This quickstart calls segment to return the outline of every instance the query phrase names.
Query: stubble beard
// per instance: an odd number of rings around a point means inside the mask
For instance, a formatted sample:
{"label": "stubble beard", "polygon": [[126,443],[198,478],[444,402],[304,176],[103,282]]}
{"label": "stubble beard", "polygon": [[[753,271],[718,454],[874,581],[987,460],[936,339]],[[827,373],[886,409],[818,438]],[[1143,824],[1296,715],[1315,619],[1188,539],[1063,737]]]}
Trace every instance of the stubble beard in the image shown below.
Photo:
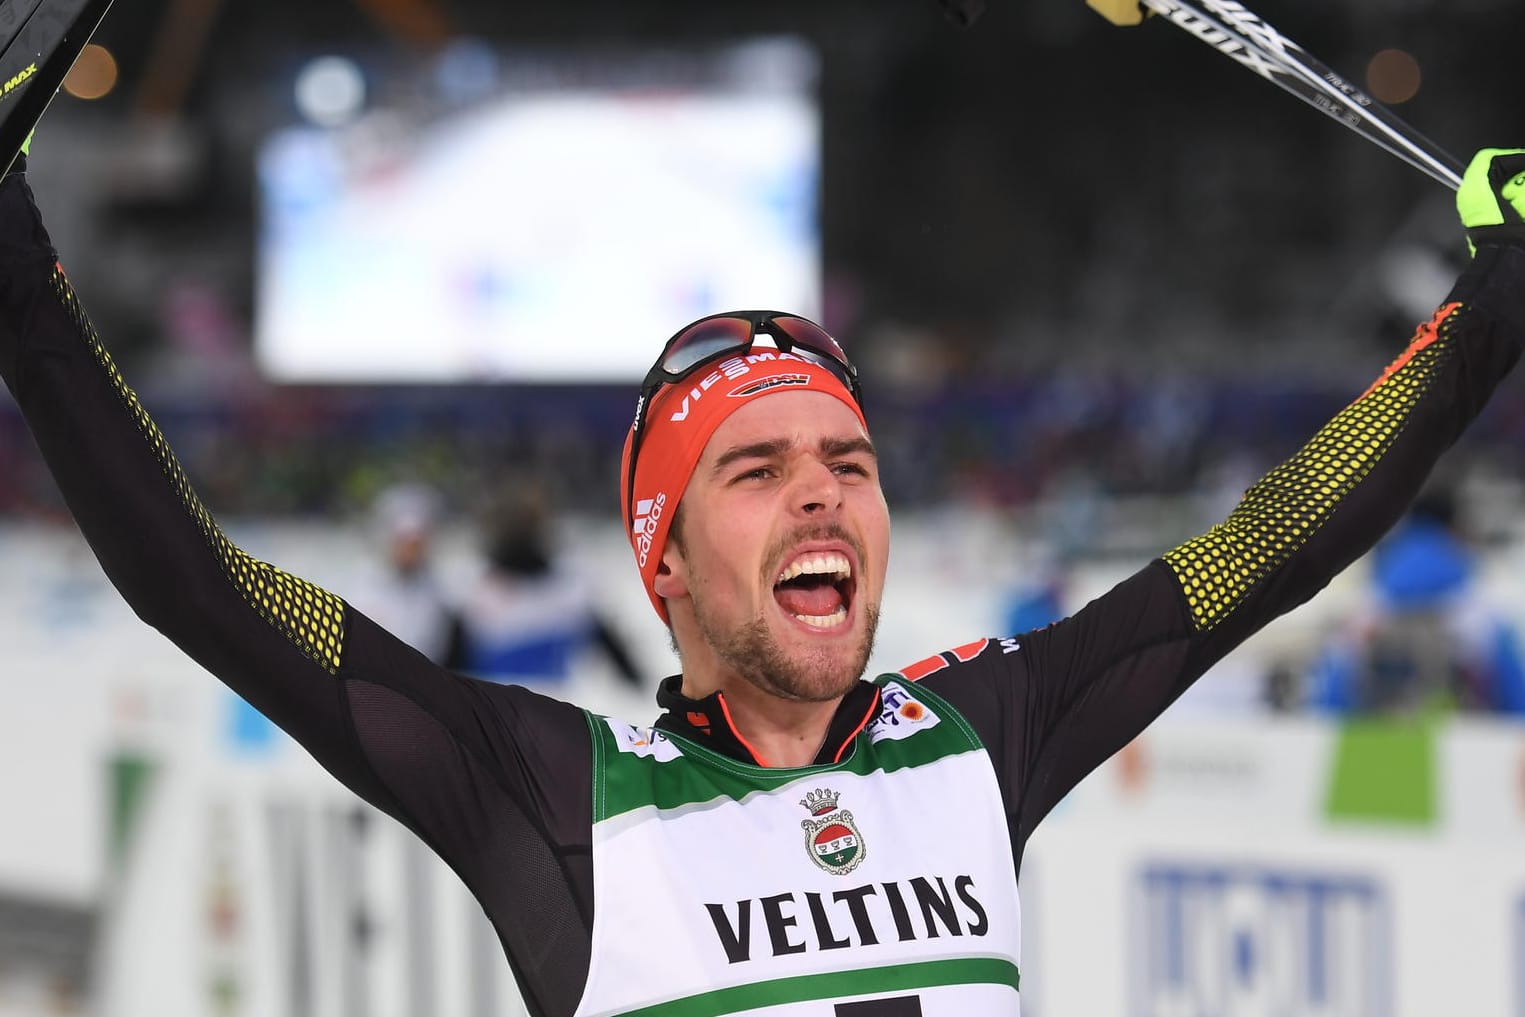
{"label": "stubble beard", "polygon": [[703,638],[721,662],[760,691],[786,700],[800,702],[827,702],[844,696],[862,677],[873,648],[879,613],[877,605],[864,605],[865,634],[856,651],[845,659],[822,648],[813,652],[806,650],[795,656],[788,655],[761,616],[744,625],[726,627],[713,621],[696,600],[694,606],[696,623]]}

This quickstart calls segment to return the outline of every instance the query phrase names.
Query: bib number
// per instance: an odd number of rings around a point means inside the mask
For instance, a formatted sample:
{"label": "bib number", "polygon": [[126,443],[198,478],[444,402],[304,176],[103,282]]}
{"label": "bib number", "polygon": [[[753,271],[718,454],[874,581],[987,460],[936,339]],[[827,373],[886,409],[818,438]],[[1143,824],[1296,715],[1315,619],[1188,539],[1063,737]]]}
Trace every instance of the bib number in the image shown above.
{"label": "bib number", "polygon": [[833,1017],[924,1017],[919,997],[910,996],[836,1004]]}

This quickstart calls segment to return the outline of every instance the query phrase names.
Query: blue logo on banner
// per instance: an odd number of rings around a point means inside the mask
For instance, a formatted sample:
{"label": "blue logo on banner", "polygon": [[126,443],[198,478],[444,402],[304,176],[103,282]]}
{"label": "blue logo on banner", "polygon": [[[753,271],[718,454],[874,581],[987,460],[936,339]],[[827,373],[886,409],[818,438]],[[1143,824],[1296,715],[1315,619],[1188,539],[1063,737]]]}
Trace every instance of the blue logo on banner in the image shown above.
{"label": "blue logo on banner", "polygon": [[1386,894],[1373,879],[1234,867],[1156,865],[1141,871],[1136,889],[1131,957],[1140,1017],[1232,1017],[1239,1014],[1317,1013],[1324,1017],[1388,1017],[1392,1010],[1391,916]]}

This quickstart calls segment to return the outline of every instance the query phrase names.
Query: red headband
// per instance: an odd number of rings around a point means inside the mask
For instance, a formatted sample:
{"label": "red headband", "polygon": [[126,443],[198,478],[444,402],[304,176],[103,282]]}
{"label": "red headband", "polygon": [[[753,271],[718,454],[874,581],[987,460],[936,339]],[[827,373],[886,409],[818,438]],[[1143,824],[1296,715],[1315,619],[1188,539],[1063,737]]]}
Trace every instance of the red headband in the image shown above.
{"label": "red headband", "polygon": [[633,426],[625,442],[621,468],[621,500],[626,528],[646,592],[664,624],[669,621],[665,603],[652,588],[674,516],[692,474],[711,436],[724,420],[755,397],[785,391],[812,390],[832,395],[851,408],[866,431],[863,413],[845,385],[832,372],[812,362],[783,352],[758,347],[754,352],[721,360],[704,373],[696,372],[683,381],[663,388],[654,396],[645,416],[645,429],[634,481],[635,497],[625,488],[634,433]]}

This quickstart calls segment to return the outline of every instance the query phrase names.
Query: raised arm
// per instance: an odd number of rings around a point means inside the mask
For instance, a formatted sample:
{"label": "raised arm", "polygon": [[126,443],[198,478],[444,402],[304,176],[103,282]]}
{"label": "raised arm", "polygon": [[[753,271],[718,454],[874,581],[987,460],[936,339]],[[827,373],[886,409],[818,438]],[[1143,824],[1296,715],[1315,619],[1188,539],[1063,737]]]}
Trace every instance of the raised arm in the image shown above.
{"label": "raised arm", "polygon": [[[1477,254],[1433,319],[1421,326],[1409,346],[1368,389],[1324,426],[1304,447],[1254,485],[1222,524],[1170,551],[1072,617],[1047,629],[991,646],[962,668],[953,667],[929,680],[973,716],[988,718],[981,733],[994,746],[1015,828],[1022,838],[1084,776],[1139,733],[1212,664],[1265,624],[1310,598],[1367,549],[1399,518],[1439,458],[1475,417],[1525,345],[1525,241],[1495,202],[1491,223],[1462,208]],[[1471,194],[1499,195],[1505,185],[1482,179],[1500,164],[1486,152],[1470,172]]]}
{"label": "raised arm", "polygon": [[1525,207],[1525,153],[1486,149],[1473,160],[1457,200],[1475,258],[1431,320],[1421,326],[1408,347],[1365,392],[1319,431],[1305,447],[1251,488],[1224,522],[1163,556],[1184,597],[1195,643],[1185,670],[1193,677],[1271,619],[1306,601],[1341,570],[1369,549],[1400,518],[1439,458],[1479,413],[1501,379],[1512,368],[1525,341],[1525,235],[1519,226]]}
{"label": "raised arm", "polygon": [[581,711],[530,692],[467,681],[436,667],[325,590],[246,554],[227,538],[193,490],[180,464],[99,340],[57,259],[20,172],[0,180],[0,376],[13,393],[74,518],[111,581],[137,614],[301,742],[327,769],[362,796],[407,823],[461,873],[495,919],[518,911],[542,920],[499,925],[532,1008],[570,1011],[586,968],[591,904],[586,846],[591,810],[591,766],[587,727]]}

